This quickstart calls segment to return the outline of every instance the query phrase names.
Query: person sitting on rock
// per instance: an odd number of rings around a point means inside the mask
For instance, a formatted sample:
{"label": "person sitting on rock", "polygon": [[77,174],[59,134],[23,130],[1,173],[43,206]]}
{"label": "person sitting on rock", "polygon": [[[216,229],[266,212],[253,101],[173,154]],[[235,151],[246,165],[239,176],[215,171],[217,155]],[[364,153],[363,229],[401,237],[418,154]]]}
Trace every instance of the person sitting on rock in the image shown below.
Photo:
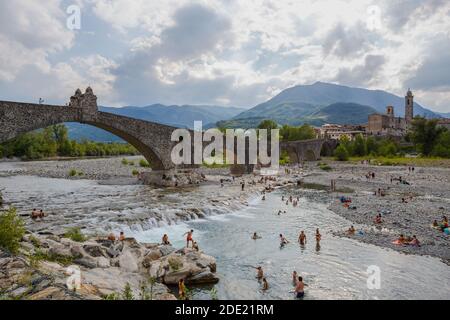
{"label": "person sitting on rock", "polygon": [[197,242],[194,241],[192,245],[193,250],[197,251],[198,252],[199,251],[199,247]]}
{"label": "person sitting on rock", "polygon": [[120,232],[119,239],[119,241],[124,241],[125,239],[125,237],[124,232]]}
{"label": "person sitting on rock", "polygon": [[420,243],[416,236],[414,234],[412,238],[412,240],[408,243],[411,245],[415,246],[420,247]]}
{"label": "person sitting on rock", "polygon": [[107,239],[111,241],[116,241],[116,236],[112,233],[109,234]]}
{"label": "person sitting on rock", "polygon": [[168,245],[172,244],[170,242],[167,234],[164,234],[162,238],[162,244],[164,245]]}
{"label": "person sitting on rock", "polygon": [[356,230],[353,225],[347,230],[347,233],[350,235],[354,235],[356,231]]}
{"label": "person sitting on rock", "polygon": [[377,224],[381,224],[382,222],[382,218],[381,214],[377,214],[377,216],[375,218],[375,223]]}

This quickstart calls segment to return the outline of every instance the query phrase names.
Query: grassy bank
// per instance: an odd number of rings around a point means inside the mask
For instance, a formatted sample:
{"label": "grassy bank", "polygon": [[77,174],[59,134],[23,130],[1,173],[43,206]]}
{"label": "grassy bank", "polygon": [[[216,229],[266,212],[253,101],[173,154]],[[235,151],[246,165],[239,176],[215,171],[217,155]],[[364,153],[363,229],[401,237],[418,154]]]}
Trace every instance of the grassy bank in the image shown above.
{"label": "grassy bank", "polygon": [[370,163],[375,165],[392,166],[406,166],[429,167],[441,167],[450,168],[450,159],[433,157],[382,157],[384,156],[372,157],[367,156],[365,157],[350,157],[348,161],[354,163],[359,163],[365,160],[370,160]]}

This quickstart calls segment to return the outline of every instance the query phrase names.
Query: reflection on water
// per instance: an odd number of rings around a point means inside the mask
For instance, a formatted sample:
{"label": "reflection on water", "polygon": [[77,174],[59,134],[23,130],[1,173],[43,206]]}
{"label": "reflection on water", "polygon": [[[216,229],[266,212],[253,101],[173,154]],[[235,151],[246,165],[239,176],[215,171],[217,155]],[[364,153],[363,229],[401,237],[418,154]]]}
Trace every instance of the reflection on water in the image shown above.
{"label": "reflection on water", "polygon": [[[291,275],[294,269],[303,277],[308,285],[306,299],[450,299],[450,268],[435,258],[408,255],[351,240],[332,236],[331,231],[349,228],[349,222],[326,209],[326,205],[302,198],[297,209],[286,205],[281,200],[281,191],[267,195],[267,201],[251,201],[249,207],[231,214],[214,215],[209,217],[176,224],[172,222],[187,219],[179,213],[188,206],[198,205],[202,190],[181,192],[163,191],[139,185],[118,186],[102,185],[89,180],[76,181],[20,176],[0,178],[0,189],[4,189],[5,199],[18,207],[20,212],[27,212],[33,208],[43,208],[51,214],[41,226],[43,230],[56,226],[82,225],[92,232],[103,232],[107,230],[125,230],[127,235],[135,236],[140,241],[159,242],[164,233],[168,234],[172,243],[180,247],[184,245],[183,235],[190,227],[195,230],[194,237],[205,252],[217,258],[218,270],[221,280],[217,286],[219,299],[293,299]],[[381,290],[369,290],[366,285],[367,277],[366,270],[371,264],[381,268]],[[263,266],[270,286],[267,292],[261,292],[261,286],[255,278],[255,266]],[[194,289],[196,299],[210,299],[210,294],[206,289]],[[305,231],[308,238],[305,247],[298,246],[297,239],[300,230]],[[280,232],[292,242],[280,249],[278,241]],[[322,241],[320,247],[315,244],[314,235],[316,227],[321,229]],[[254,231],[263,237],[255,241],[250,238]],[[279,209],[286,210],[286,214],[276,215]],[[201,209],[213,212],[210,206]]]}

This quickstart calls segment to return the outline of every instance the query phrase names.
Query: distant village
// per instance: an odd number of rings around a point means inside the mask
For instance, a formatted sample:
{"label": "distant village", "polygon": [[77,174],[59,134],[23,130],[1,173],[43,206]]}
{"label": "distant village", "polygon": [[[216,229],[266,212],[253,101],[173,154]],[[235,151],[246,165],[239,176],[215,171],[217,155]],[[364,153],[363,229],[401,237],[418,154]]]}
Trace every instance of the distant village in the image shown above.
{"label": "distant village", "polygon": [[[345,136],[350,140],[354,140],[357,135],[369,136],[390,137],[400,140],[405,136],[411,127],[414,116],[414,96],[410,89],[406,92],[405,101],[405,118],[395,116],[395,111],[393,106],[387,106],[385,115],[377,113],[369,115],[367,124],[357,125],[352,125],[324,124],[319,128],[315,128],[318,137],[326,138],[335,140],[339,140]],[[446,128],[450,130],[450,119],[441,119],[437,119],[437,126]]]}

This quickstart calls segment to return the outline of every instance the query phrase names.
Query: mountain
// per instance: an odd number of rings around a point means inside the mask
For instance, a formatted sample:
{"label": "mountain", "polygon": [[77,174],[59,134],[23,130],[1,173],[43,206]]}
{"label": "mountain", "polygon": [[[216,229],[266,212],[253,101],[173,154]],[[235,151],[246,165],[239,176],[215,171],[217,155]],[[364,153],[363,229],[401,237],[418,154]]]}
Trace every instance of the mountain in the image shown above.
{"label": "mountain", "polygon": [[[131,106],[119,108],[105,107],[99,107],[100,111],[112,113],[138,119],[150,121],[182,128],[193,128],[194,121],[202,121],[205,127],[221,120],[230,119],[245,110],[241,108],[204,105],[186,105],[180,106],[174,105],[168,106],[160,104],[156,104],[143,107],[137,107]],[[67,123],[70,138],[78,140],[87,139],[97,141],[119,141],[121,139],[103,130],[90,126],[77,123]]]}
{"label": "mountain", "polygon": [[[355,125],[360,124],[364,124],[368,122],[368,116],[371,114],[376,113],[375,109],[369,106],[362,105],[353,103],[335,103],[321,109],[310,116],[306,118],[306,122],[310,123],[313,121],[317,122],[322,121],[322,124],[329,123],[342,124],[351,124]],[[307,119],[310,118],[311,120]]]}
{"label": "mountain", "polygon": [[[317,82],[311,85],[300,85],[285,90],[268,101],[258,105],[234,117],[233,122],[237,120],[241,123],[245,123],[244,119],[248,119],[248,123],[252,119],[259,118],[272,119],[284,124],[285,123],[291,124],[307,122],[313,124],[321,123],[320,119],[325,119],[329,122],[341,122],[350,123],[367,122],[367,112],[374,112],[385,113],[386,106],[390,105],[394,106],[396,115],[404,118],[404,98],[392,94],[381,90],[370,90],[320,82]],[[414,107],[415,115],[421,115],[429,118],[441,116],[415,102]],[[344,109],[346,113],[344,119],[341,113],[332,111],[335,107]],[[349,103],[358,108],[364,105],[363,109],[356,111],[351,111],[351,105],[343,106]],[[372,108],[373,110],[366,109],[368,107]],[[321,113],[324,108],[328,108],[327,109]]]}
{"label": "mountain", "polygon": [[450,112],[448,113],[439,113],[442,117],[446,118],[450,118]]}

